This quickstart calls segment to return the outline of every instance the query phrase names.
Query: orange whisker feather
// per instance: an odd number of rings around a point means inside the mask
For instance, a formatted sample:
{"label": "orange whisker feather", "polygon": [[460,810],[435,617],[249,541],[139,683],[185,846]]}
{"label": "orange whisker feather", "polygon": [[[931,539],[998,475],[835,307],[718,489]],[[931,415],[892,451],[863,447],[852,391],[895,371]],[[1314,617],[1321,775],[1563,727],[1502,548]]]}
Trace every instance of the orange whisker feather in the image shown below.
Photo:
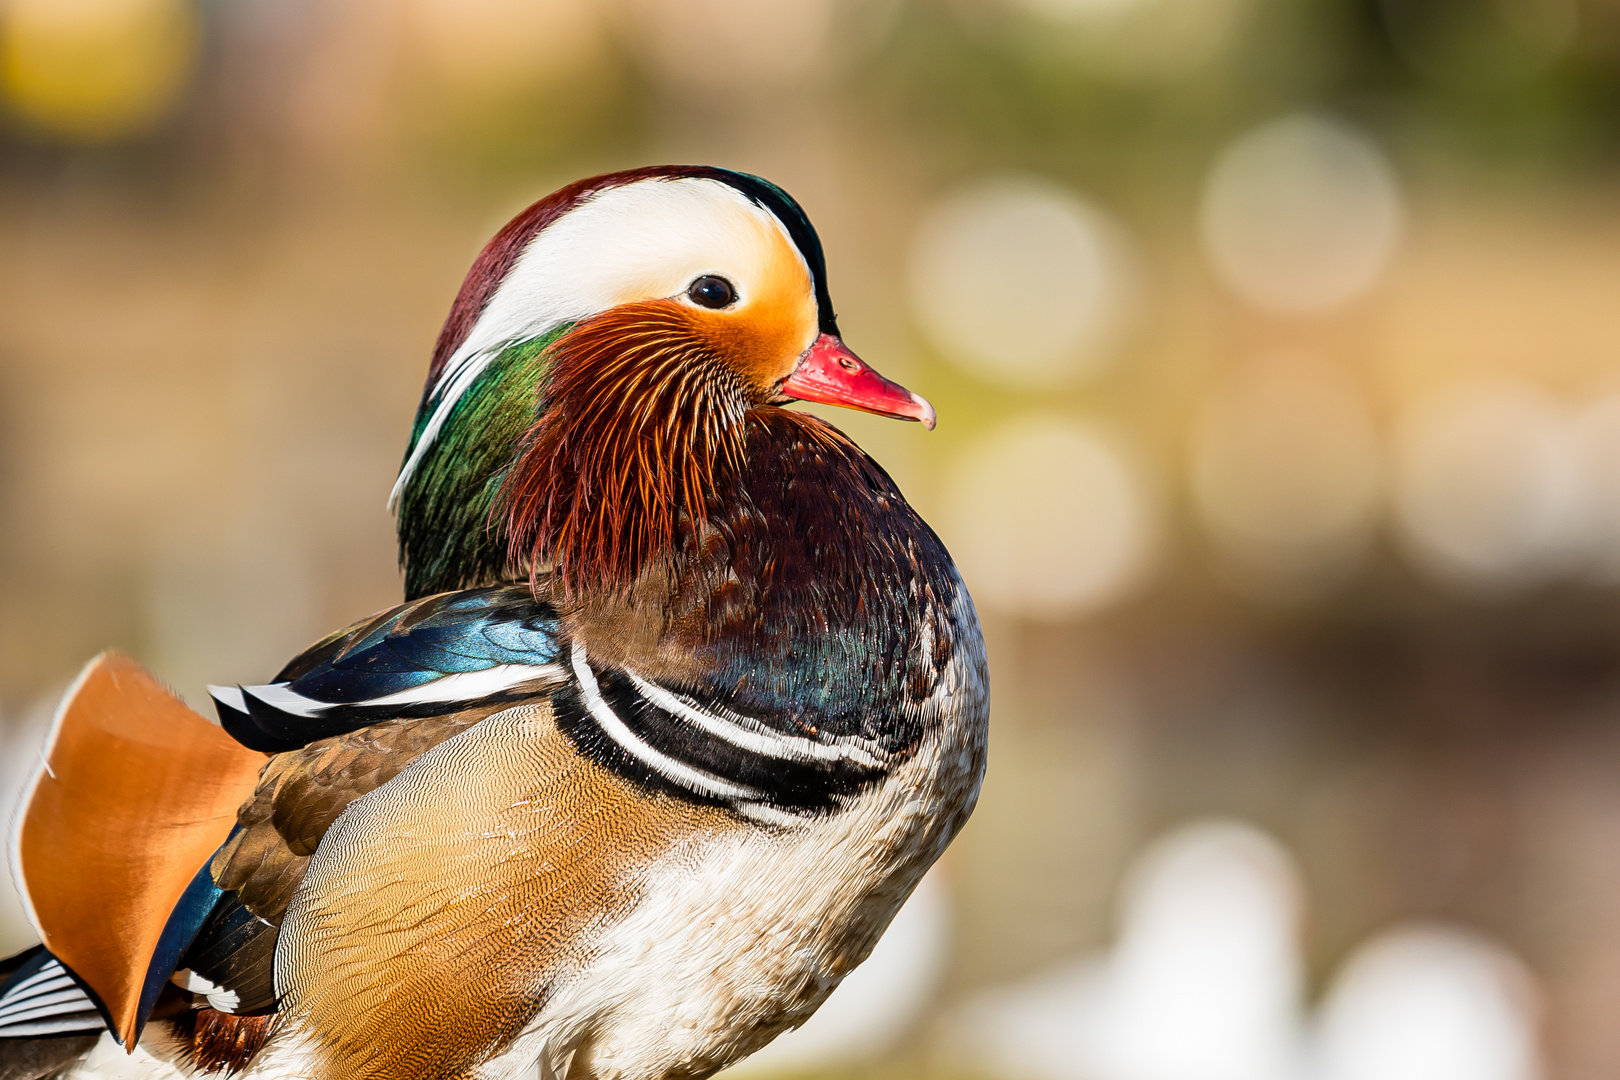
{"label": "orange whisker feather", "polygon": [[503,487],[500,504],[508,529],[510,562],[535,572],[548,561],[565,591],[577,591],[589,585],[627,586],[646,562],[671,550],[681,515],[700,519],[722,473],[734,473],[742,464],[743,385],[733,370],[709,348],[683,308],[670,301],[658,301],[620,308],[585,322],[553,345],[554,370],[547,392],[549,407],[527,435]]}

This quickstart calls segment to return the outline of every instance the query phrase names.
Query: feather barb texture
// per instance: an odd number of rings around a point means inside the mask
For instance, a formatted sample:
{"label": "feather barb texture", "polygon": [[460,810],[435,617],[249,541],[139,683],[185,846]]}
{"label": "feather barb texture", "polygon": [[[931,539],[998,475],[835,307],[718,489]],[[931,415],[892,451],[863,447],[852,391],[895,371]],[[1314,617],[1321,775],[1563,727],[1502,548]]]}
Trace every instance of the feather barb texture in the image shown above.
{"label": "feather barb texture", "polygon": [[553,373],[548,389],[549,407],[524,437],[496,510],[505,517],[510,562],[535,574],[548,563],[565,589],[576,592],[592,585],[627,588],[647,562],[673,550],[680,520],[702,518],[719,483],[741,472],[749,391],[741,374],[721,356],[702,324],[673,301],[656,301],[620,307],[583,323],[552,345]]}
{"label": "feather barb texture", "polygon": [[169,916],[191,880],[230,833],[238,806],[251,794],[267,757],[245,748],[188,707],[129,657],[110,651],[93,660],[70,689],[58,711],[41,768],[31,788],[16,839],[15,856],[24,895],[46,947],[97,994],[120,1042],[131,1049],[140,1031],[140,999],[149,964]]}

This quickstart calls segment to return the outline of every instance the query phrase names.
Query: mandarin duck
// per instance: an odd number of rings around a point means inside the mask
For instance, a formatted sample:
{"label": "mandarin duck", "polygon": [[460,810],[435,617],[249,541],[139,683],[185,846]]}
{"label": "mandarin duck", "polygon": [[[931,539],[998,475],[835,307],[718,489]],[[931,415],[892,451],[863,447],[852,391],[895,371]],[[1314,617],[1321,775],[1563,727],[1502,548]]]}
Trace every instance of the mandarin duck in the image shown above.
{"label": "mandarin duck", "polygon": [[173,1077],[225,1072],[268,1078],[514,1078],[537,1066],[547,1080],[700,1080],[803,1022],[873,946],[903,901],[971,814],[985,765],[989,677],[976,612],[947,551],[879,466],[830,423],[784,406],[797,399],[934,424],[928,402],[876,373],[840,341],[818,236],[796,201],[764,179],[711,167],[656,167],[581,180],[536,203],[500,230],[472,265],[441,333],[394,491],[406,601],[312,645],[266,684],[211,688],[220,724],[204,721],[131,660],[111,652],[92,662],[64,698],[14,836],[13,869],[43,944],[10,960],[0,1003],[0,1077]]}

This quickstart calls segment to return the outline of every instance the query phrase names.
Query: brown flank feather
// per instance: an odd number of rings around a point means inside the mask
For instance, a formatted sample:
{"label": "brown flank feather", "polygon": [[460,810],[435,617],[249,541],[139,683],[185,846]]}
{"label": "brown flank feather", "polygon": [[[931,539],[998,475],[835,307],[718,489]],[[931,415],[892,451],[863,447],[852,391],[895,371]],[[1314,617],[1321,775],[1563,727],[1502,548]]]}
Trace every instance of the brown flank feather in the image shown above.
{"label": "brown flank feather", "polygon": [[275,1016],[233,1016],[207,1007],[186,1011],[172,1020],[173,1033],[196,1070],[203,1073],[225,1072],[228,1076],[243,1071],[262,1048],[271,1031]]}
{"label": "brown flank feather", "polygon": [[502,492],[499,512],[504,515],[513,566],[531,566],[531,582],[548,562],[564,592],[576,592],[593,585],[626,589],[647,561],[671,552],[681,516],[700,517],[718,483],[741,472],[745,412],[763,389],[750,386],[735,360],[723,357],[711,328],[675,301],[659,300],[616,308],[585,322],[554,345],[555,367],[548,389],[549,406],[525,438]]}

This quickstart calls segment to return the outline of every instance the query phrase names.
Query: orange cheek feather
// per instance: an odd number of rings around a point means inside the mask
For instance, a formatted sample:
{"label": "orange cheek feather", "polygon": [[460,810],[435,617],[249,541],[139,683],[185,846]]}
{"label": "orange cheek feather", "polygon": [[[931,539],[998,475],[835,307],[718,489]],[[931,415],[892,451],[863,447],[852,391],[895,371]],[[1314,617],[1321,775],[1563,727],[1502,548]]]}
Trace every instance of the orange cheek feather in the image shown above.
{"label": "orange cheek feather", "polygon": [[816,304],[810,280],[796,256],[785,251],[778,254],[759,288],[734,310],[715,311],[693,308],[689,312],[693,334],[715,355],[732,367],[763,397],[791,373],[800,356],[816,340],[818,329]]}

